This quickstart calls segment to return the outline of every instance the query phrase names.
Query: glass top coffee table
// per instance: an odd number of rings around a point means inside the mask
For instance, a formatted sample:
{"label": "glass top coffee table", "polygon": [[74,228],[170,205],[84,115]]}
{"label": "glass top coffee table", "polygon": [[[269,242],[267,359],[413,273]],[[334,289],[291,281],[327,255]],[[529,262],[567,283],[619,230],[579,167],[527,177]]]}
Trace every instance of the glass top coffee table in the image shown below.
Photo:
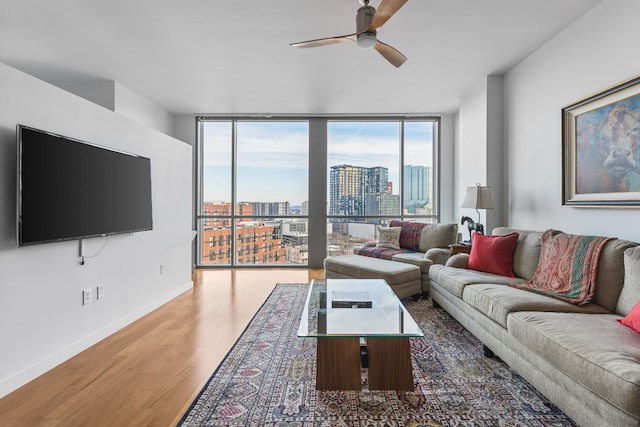
{"label": "glass top coffee table", "polygon": [[373,390],[398,390],[413,391],[414,387],[408,338],[425,336],[385,280],[379,279],[328,279],[312,281],[302,315],[298,332],[298,337],[318,339],[317,352],[316,389],[321,390],[361,390],[361,352],[366,351],[368,362],[368,389]]}

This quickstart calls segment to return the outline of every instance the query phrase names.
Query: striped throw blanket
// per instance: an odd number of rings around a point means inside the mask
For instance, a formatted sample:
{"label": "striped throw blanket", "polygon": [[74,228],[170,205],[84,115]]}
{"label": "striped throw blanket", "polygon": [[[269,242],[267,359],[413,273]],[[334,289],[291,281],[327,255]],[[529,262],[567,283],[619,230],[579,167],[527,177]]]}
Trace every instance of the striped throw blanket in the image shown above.
{"label": "striped throw blanket", "polygon": [[510,286],[547,295],[578,305],[588,304],[594,297],[599,256],[604,245],[611,238],[592,236],[572,235],[551,230],[547,230],[542,237],[541,251],[538,266],[533,276],[528,282],[520,284],[510,284]]}

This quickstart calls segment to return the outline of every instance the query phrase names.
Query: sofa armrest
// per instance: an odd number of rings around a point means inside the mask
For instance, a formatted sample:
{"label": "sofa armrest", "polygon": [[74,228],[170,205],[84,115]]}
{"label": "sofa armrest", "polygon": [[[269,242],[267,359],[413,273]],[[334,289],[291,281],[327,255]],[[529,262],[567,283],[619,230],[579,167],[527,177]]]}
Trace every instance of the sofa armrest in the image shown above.
{"label": "sofa armrest", "polygon": [[468,264],[469,254],[463,253],[459,253],[452,256],[447,260],[445,265],[449,267],[459,268],[463,268],[466,269]]}
{"label": "sofa armrest", "polygon": [[439,264],[444,265],[450,257],[450,250],[447,248],[430,248],[425,254],[425,258],[430,260],[434,264]]}
{"label": "sofa armrest", "polygon": [[406,253],[393,255],[391,259],[392,261],[401,262],[418,266],[421,270],[422,273],[427,274],[430,268],[433,263],[430,259],[425,258],[422,253],[416,252],[411,253]]}

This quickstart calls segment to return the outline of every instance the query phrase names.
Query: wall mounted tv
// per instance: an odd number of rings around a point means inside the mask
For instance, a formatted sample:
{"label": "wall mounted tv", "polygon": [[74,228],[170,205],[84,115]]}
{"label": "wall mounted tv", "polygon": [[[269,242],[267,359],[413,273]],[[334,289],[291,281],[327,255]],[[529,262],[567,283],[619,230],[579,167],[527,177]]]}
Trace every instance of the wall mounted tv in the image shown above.
{"label": "wall mounted tv", "polygon": [[21,125],[17,125],[17,245],[20,246],[148,230],[152,230],[152,211],[150,159],[118,151]]}

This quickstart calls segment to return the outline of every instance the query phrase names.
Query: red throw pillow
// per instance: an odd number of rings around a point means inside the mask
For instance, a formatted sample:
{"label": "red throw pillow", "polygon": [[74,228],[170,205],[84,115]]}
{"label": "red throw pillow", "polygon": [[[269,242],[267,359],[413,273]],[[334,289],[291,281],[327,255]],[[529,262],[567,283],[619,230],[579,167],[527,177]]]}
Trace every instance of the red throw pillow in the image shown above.
{"label": "red throw pillow", "polygon": [[640,302],[637,302],[631,310],[626,317],[622,319],[618,319],[617,321],[633,330],[638,333],[640,333]]}
{"label": "red throw pillow", "polygon": [[478,233],[474,233],[473,242],[468,262],[468,268],[479,271],[496,274],[508,277],[515,277],[512,268],[512,260],[513,254],[519,235],[518,233],[513,233],[503,236],[486,236]]}

